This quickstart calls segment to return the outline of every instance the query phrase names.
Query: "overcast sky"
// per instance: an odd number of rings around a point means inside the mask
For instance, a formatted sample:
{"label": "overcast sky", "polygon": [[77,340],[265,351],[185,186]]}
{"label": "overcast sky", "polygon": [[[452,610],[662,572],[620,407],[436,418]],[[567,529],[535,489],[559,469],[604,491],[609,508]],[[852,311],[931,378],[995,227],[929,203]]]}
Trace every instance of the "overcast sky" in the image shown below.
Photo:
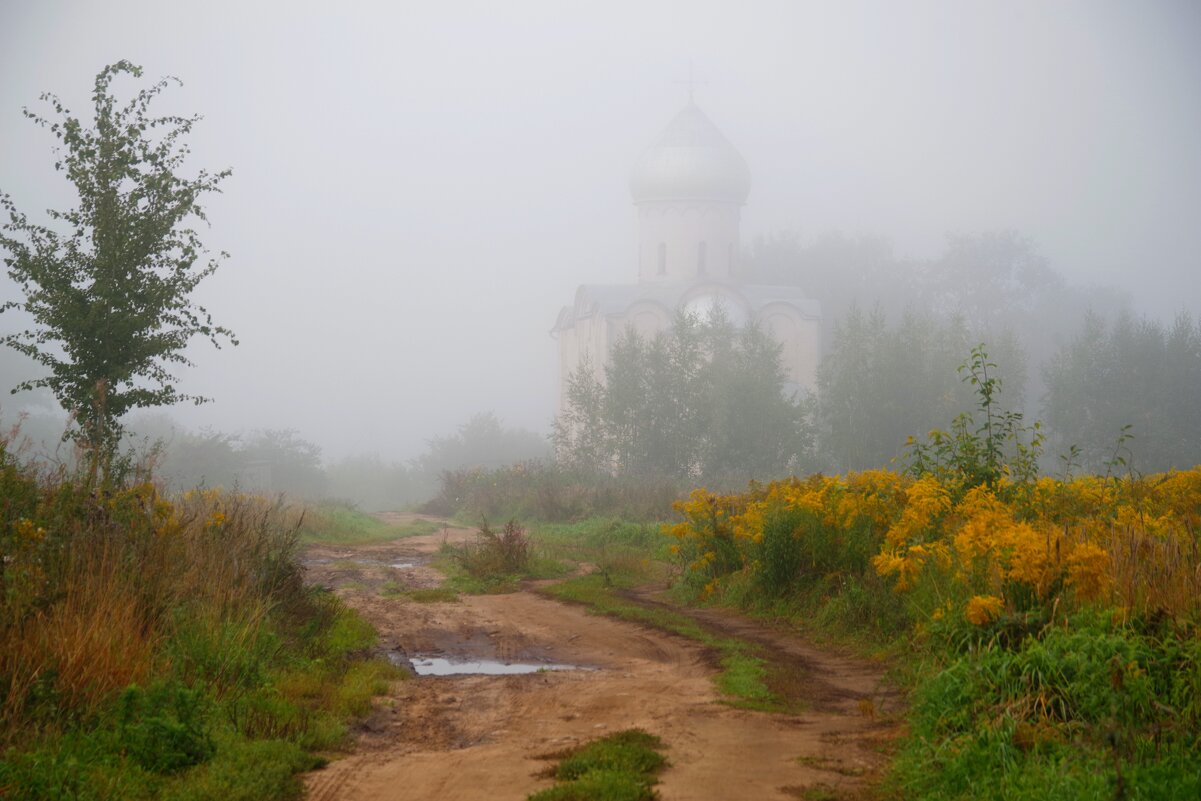
{"label": "overcast sky", "polygon": [[[748,160],[754,181],[744,216],[743,239],[788,228],[808,239],[829,230],[885,236],[901,256],[936,256],[948,234],[1016,228],[1071,281],[1111,283],[1129,290],[1139,311],[1160,316],[1201,307],[1201,2],[1013,2],[653,2],[339,2],[0,0],[0,188],[31,214],[72,199],[53,167],[50,135],[20,116],[47,89],[84,114],[94,77],[103,65],[126,58],[145,67],[148,78],[175,74],[186,84],[168,92],[160,109],[204,114],[193,138],[193,167],[234,168],[222,196],[210,198],[206,244],[233,256],[198,292],[199,300],[243,341],[236,349],[196,348],[182,388],[217,398],[211,405],[172,412],[187,425],[226,429],[295,428],[334,457],[363,451],[404,459],[480,410],[494,410],[506,423],[547,430],[556,400],[556,347],[548,329],[579,283],[636,281],[634,214],[627,188],[631,164],[685,101],[689,62],[699,78],[696,100]],[[2,279],[0,299],[15,297],[12,284]]]}

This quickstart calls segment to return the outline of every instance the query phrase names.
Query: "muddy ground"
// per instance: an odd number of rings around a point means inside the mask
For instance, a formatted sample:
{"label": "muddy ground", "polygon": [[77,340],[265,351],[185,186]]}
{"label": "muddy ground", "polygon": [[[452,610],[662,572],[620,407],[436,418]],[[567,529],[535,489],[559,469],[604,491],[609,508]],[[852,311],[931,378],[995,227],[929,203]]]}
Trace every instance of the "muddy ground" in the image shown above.
{"label": "muddy ground", "polygon": [[[659,776],[662,801],[715,801],[722,799],[869,798],[897,729],[898,697],[883,681],[881,666],[813,646],[798,637],[715,609],[689,611],[702,623],[726,635],[753,641],[798,675],[803,712],[784,714],[740,710],[723,703],[711,680],[718,670],[713,652],[683,637],[589,614],[586,609],[552,600],[528,588],[508,595],[462,596],[458,602],[418,603],[394,592],[398,588],[435,588],[443,578],[428,562],[444,541],[455,543],[472,539],[474,530],[448,527],[437,533],[363,547],[310,547],[305,556],[310,582],[328,586],[379,628],[383,649],[400,664],[415,656],[580,668],[513,675],[427,676],[396,682],[358,733],[354,753],[307,777],[312,801],[376,801],[407,799],[518,801],[553,782],[539,775],[547,766],[546,755],[617,730],[638,726],[663,738],[670,766]],[[632,599],[649,605],[667,603],[649,589],[632,594]],[[417,517],[394,515],[388,520],[401,525]]]}

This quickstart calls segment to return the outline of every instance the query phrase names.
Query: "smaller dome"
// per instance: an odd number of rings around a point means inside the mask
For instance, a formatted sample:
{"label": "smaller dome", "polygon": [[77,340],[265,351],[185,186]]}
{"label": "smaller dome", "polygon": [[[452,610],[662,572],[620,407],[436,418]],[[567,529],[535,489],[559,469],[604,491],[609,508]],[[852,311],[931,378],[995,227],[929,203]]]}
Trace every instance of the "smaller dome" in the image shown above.
{"label": "smaller dome", "polygon": [[744,159],[704,113],[691,101],[671,122],[659,137],[643,154],[634,167],[631,178],[631,191],[636,204],[651,201],[698,200],[744,203],[750,191],[750,171]]}

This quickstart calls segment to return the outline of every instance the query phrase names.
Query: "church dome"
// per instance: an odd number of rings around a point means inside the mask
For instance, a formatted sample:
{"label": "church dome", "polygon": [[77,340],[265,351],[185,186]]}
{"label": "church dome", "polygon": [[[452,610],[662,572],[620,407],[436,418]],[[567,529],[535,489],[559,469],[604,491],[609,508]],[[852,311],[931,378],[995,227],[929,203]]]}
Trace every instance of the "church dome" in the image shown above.
{"label": "church dome", "polygon": [[631,175],[631,190],[635,203],[655,201],[697,200],[744,203],[750,190],[750,172],[744,159],[704,113],[691,100],[638,160]]}

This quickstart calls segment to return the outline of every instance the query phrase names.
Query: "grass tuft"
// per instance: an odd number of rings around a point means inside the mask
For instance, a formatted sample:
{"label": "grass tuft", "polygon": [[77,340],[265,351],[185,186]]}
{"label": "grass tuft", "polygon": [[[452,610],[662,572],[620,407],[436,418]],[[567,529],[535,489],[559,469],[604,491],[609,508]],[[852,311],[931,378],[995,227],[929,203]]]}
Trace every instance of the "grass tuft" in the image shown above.
{"label": "grass tuft", "polygon": [[657,796],[654,786],[657,782],[656,776],[668,763],[661,753],[663,745],[659,738],[640,729],[628,729],[593,741],[559,756],[559,761],[552,774],[560,784],[529,796],[528,801],[653,801]]}

